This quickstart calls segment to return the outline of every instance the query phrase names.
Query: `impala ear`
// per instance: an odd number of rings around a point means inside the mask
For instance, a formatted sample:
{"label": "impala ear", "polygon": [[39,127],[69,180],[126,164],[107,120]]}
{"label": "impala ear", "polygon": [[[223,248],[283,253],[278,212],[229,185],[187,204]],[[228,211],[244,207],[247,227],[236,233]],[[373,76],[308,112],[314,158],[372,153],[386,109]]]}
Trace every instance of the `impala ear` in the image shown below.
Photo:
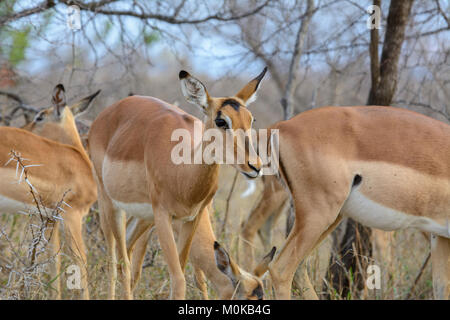
{"label": "impala ear", "polygon": [[214,243],[214,248],[216,264],[219,270],[223,273],[230,279],[234,287],[237,284],[240,273],[239,269],[235,263],[231,259],[229,255],[225,249],[216,241]]}
{"label": "impala ear", "polygon": [[244,101],[246,105],[248,105],[254,101],[256,100],[256,93],[259,87],[260,83],[267,71],[267,67],[265,67],[261,73],[255,78],[245,85],[236,95],[236,96]]}
{"label": "impala ear", "polygon": [[65,91],[63,84],[59,84],[54,88],[52,96],[52,103],[54,108],[54,112],[56,117],[59,118],[61,114],[61,110],[66,106],[66,102]]}
{"label": "impala ear", "polygon": [[255,276],[260,277],[268,270],[268,267],[271,261],[272,261],[276,251],[276,247],[273,247],[269,253],[263,258],[259,265],[255,268],[253,273],[254,273]]}
{"label": "impala ear", "polygon": [[71,106],[70,105],[71,112],[72,110],[73,115],[77,115],[83,112],[88,109],[92,102],[95,98],[100,92],[102,90],[99,90],[93,94],[82,99],[76,103]]}
{"label": "impala ear", "polygon": [[208,108],[209,104],[208,105],[209,95],[206,88],[201,81],[197,79],[192,76],[186,71],[183,70],[179,72],[179,80],[180,78],[182,92],[187,101],[198,106],[205,112]]}

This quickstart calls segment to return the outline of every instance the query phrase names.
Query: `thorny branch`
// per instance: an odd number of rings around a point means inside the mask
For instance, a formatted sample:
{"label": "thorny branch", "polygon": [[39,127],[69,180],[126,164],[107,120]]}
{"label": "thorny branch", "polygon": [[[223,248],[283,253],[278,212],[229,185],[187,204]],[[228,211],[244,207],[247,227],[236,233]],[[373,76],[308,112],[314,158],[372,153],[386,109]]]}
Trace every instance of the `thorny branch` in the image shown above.
{"label": "thorny branch", "polygon": [[[40,258],[50,251],[48,247],[54,231],[58,226],[58,221],[63,220],[60,214],[64,212],[63,205],[67,205],[64,201],[67,192],[64,193],[61,199],[51,211],[46,207],[41,196],[30,181],[28,171],[29,167],[35,167],[40,165],[25,165],[24,162],[30,160],[23,158],[19,152],[11,150],[9,159],[5,166],[12,162],[16,162],[16,175],[18,184],[25,182],[33,199],[35,210],[20,213],[27,215],[29,219],[23,240],[16,244],[9,237],[6,231],[0,228],[0,239],[5,239],[12,257],[8,258],[4,253],[0,265],[0,271],[9,273],[9,280],[5,287],[0,289],[0,296],[9,291],[9,297],[20,298],[27,298],[36,293],[30,289],[35,288],[47,287],[49,285],[41,281],[41,276],[50,265],[54,263],[55,256],[59,254],[58,252],[45,258]],[[27,251],[26,258],[23,257],[23,251]],[[20,297],[20,293],[25,296]],[[31,239],[27,240],[28,235]],[[38,221],[35,221],[37,216]]]}

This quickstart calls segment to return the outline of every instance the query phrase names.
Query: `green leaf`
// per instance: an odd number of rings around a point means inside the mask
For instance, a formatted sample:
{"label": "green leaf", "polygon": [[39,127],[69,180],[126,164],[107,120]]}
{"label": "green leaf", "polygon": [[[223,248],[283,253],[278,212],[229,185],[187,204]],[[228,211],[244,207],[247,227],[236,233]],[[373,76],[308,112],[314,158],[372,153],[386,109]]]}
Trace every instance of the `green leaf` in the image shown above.
{"label": "green leaf", "polygon": [[101,38],[107,38],[107,37],[110,33],[111,29],[112,31],[112,26],[113,26],[110,20],[108,20],[103,24],[101,32],[100,33]]}
{"label": "green leaf", "polygon": [[29,34],[31,29],[28,25],[24,30],[18,30],[11,31],[12,45],[9,54],[9,61],[11,65],[15,66],[25,59],[25,53],[29,43]]}
{"label": "green leaf", "polygon": [[144,31],[144,35],[143,36],[144,42],[146,46],[150,46],[159,40],[159,36],[157,32],[153,31]]}
{"label": "green leaf", "polygon": [[0,2],[0,16],[8,16],[14,13],[14,6],[17,0],[6,0]]}

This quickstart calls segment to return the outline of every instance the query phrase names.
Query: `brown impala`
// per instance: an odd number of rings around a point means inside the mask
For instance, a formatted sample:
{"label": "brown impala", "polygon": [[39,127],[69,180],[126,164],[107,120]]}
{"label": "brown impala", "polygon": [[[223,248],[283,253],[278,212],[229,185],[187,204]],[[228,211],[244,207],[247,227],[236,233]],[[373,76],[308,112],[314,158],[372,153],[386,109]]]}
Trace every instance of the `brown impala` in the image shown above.
{"label": "brown impala", "polygon": [[[105,109],[93,123],[89,135],[89,149],[98,182],[102,228],[106,237],[112,264],[109,298],[114,297],[115,263],[116,244],[118,250],[124,294],[124,298],[132,299],[130,264],[126,241],[125,212],[145,222],[136,227],[136,240],[148,227],[148,222],[154,223],[171,278],[171,299],[185,299],[185,283],[184,270],[195,231],[201,216],[209,214],[207,208],[216,192],[219,168],[219,163],[190,164],[186,163],[175,164],[171,158],[173,149],[178,143],[171,141],[172,133],[178,129],[184,129],[195,136],[194,123],[199,120],[173,105],[152,97],[138,96],[131,96],[120,101]],[[253,148],[251,138],[235,135],[236,129],[251,130],[253,118],[246,105],[253,100],[266,69],[262,73],[246,85],[234,96],[222,98],[211,97],[203,84],[183,70],[179,74],[183,93],[188,101],[200,107],[204,114],[203,131],[214,128],[219,130],[225,139],[230,137],[233,143],[226,145],[235,151],[237,145],[245,145],[245,163],[233,165],[249,178],[259,177],[261,170],[261,160],[258,156],[255,163],[249,162],[250,154],[255,152]],[[182,221],[178,236],[178,250],[172,227],[172,219]],[[202,140],[196,141],[188,141],[193,154],[206,143]],[[260,281],[254,276],[249,275],[247,280],[254,283],[250,287],[256,288]]]}
{"label": "brown impala", "polygon": [[[325,107],[304,112],[289,120],[277,123],[273,128],[279,129],[279,168],[284,182],[290,190],[295,208],[295,224],[282,249],[269,266],[277,299],[290,299],[291,282],[298,263],[335,228],[343,217],[350,217],[364,225],[388,231],[406,228],[414,228],[431,234],[433,286],[435,298],[444,299],[449,297],[450,275],[450,125],[411,111],[392,107],[371,106],[367,107]],[[277,144],[273,138],[272,146]]]}
{"label": "brown impala", "polygon": [[[62,215],[65,234],[72,254],[81,268],[81,276],[82,295],[85,300],[89,298],[87,282],[85,246],[82,237],[82,219],[88,213],[91,206],[97,199],[97,191],[90,160],[82,145],[75,123],[74,115],[85,111],[99,91],[71,106],[66,106],[64,87],[60,84],[55,87],[53,94],[53,107],[42,110],[35,117],[33,121],[22,129],[9,127],[0,127],[0,212],[14,213],[34,206],[32,197],[29,191],[29,186],[23,182],[19,184],[16,175],[16,164],[11,162],[5,166],[9,159],[11,150],[18,152],[25,159],[29,159],[24,164],[40,165],[27,168],[29,179],[41,198],[45,207],[52,209],[62,200],[64,194],[68,192],[63,200],[70,206],[64,207],[65,211]],[[60,247],[58,228],[55,228],[52,238],[54,253],[58,252]],[[52,271],[54,279],[59,273],[60,256],[57,254],[55,267]],[[59,278],[56,282],[58,297],[61,295]]]}

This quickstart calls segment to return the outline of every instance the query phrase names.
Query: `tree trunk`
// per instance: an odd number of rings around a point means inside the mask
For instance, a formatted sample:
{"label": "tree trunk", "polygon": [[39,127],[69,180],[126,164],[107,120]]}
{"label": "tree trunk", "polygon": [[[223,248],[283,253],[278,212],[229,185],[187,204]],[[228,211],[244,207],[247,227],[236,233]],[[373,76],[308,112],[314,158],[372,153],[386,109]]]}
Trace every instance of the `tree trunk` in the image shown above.
{"label": "tree trunk", "polygon": [[392,0],[391,3],[387,20],[387,26],[381,59],[379,66],[379,81],[372,83],[372,85],[367,104],[370,105],[378,105],[387,106],[391,104],[397,86],[398,70],[398,64],[402,46],[404,39],[406,26],[408,22],[412,6],[413,0]]}

